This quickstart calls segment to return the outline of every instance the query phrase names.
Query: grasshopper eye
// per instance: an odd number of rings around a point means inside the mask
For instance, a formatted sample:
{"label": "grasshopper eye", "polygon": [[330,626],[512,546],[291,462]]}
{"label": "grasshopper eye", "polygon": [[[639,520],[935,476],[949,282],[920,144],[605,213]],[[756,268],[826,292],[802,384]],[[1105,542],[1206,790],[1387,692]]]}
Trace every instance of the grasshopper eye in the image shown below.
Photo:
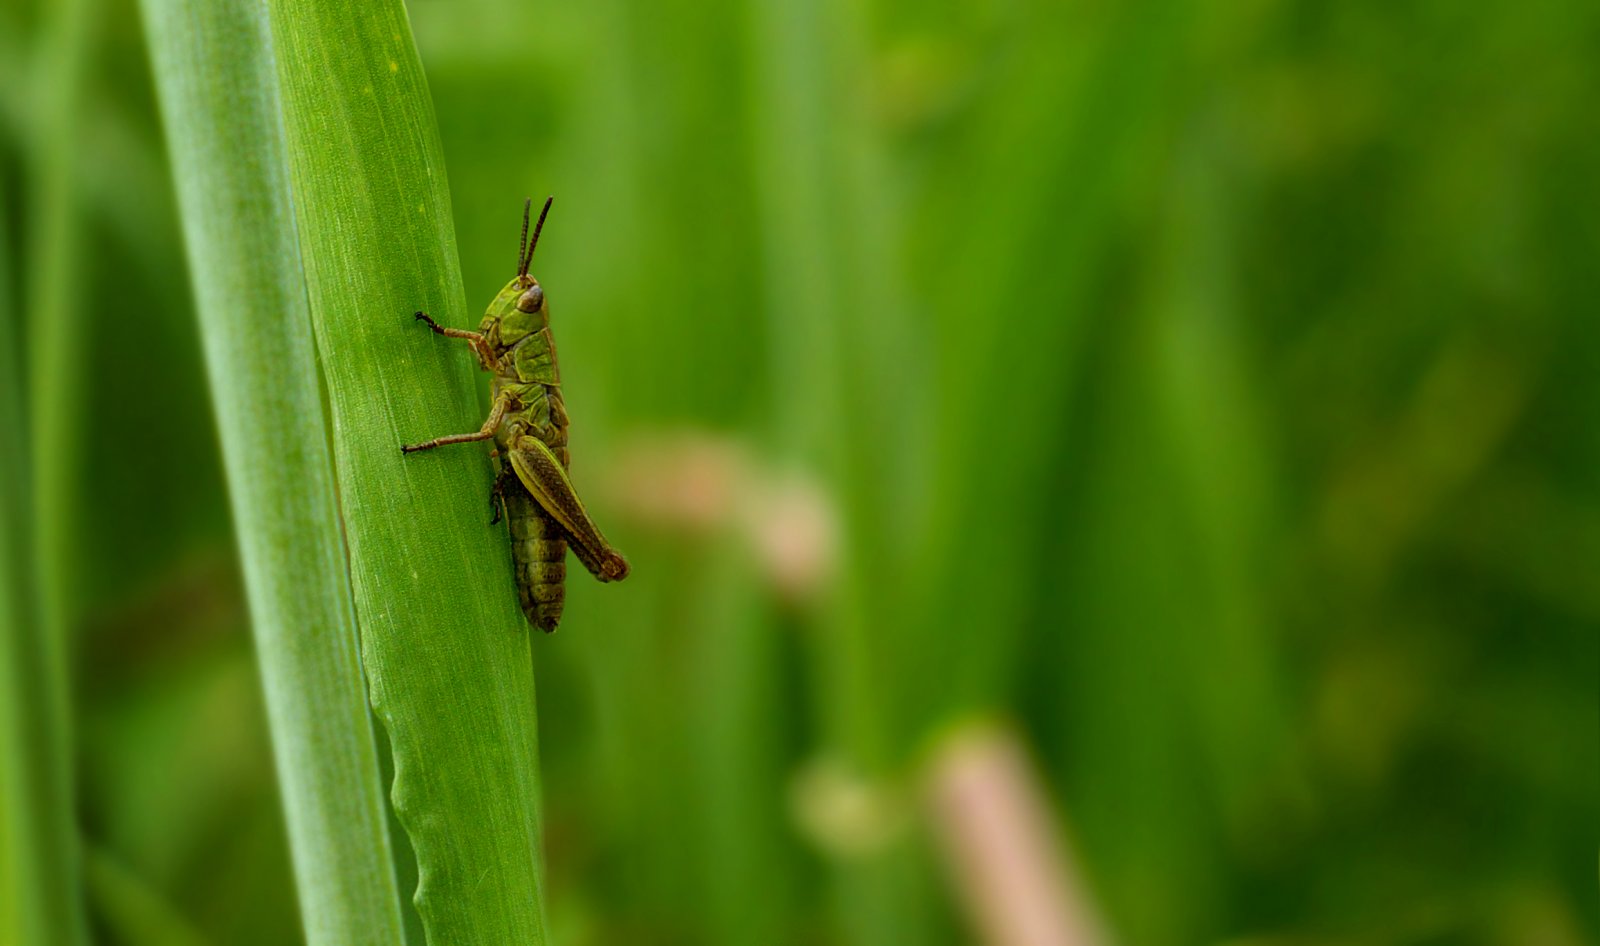
{"label": "grasshopper eye", "polygon": [[517,301],[517,308],[521,311],[527,313],[537,312],[542,305],[544,296],[540,286],[534,285],[522,294]]}

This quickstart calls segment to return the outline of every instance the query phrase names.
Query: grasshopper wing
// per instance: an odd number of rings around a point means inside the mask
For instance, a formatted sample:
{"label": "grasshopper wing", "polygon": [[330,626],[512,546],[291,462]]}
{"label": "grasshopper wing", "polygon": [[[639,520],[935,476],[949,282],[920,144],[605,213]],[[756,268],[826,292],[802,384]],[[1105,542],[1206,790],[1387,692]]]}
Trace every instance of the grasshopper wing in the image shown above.
{"label": "grasshopper wing", "polygon": [[629,565],[620,553],[609,544],[587,513],[566,472],[548,446],[535,437],[523,435],[509,452],[511,463],[519,479],[539,504],[568,534],[571,546],[580,561],[602,582],[618,581],[628,577]]}

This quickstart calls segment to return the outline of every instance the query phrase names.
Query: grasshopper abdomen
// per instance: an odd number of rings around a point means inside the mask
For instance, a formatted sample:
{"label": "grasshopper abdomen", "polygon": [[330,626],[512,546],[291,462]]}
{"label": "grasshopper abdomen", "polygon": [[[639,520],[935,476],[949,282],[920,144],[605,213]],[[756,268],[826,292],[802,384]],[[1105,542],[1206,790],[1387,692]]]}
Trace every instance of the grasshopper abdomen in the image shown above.
{"label": "grasshopper abdomen", "polygon": [[546,632],[555,630],[561,618],[564,606],[565,563],[568,547],[564,532],[555,521],[546,515],[526,489],[517,483],[506,490],[504,498],[512,546],[512,558],[520,605],[530,623]]}

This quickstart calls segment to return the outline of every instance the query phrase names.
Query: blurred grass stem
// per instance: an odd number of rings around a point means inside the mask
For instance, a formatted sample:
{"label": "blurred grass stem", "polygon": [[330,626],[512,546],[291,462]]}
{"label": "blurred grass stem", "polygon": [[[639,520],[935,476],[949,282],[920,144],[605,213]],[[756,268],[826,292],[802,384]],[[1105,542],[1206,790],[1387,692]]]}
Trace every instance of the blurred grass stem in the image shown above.
{"label": "blurred grass stem", "polygon": [[[37,687],[42,680],[31,576],[31,524],[28,520],[26,423],[19,344],[21,337],[15,286],[11,278],[9,228],[0,225],[0,438],[0,558],[0,943],[40,942],[49,927],[47,883],[52,877],[38,868],[44,823],[35,813],[40,806],[41,754],[38,705],[42,699]],[[7,193],[0,189],[0,221],[8,221]]]}
{"label": "blurred grass stem", "polygon": [[20,803],[36,840],[29,869],[33,888],[21,908],[33,914],[25,925],[43,942],[70,944],[86,942],[88,936],[81,887],[81,845],[76,821],[71,698],[74,613],[71,579],[79,523],[74,504],[83,452],[81,433],[86,391],[76,366],[87,313],[76,291],[83,266],[77,187],[80,119],[97,6],[92,0],[66,0],[48,7],[41,24],[42,51],[35,80],[36,95],[43,99],[29,143],[28,174],[33,195],[27,312],[31,323],[28,385],[31,445],[32,555],[36,596],[17,634],[22,662],[14,669],[23,676],[32,779]]}
{"label": "blurred grass stem", "polygon": [[967,723],[942,738],[933,752],[926,784],[933,822],[957,896],[964,902],[981,941],[992,946],[1109,946],[1110,942],[1090,902],[1085,884],[1058,839],[1061,834],[1038,773],[1015,732],[997,725]]}

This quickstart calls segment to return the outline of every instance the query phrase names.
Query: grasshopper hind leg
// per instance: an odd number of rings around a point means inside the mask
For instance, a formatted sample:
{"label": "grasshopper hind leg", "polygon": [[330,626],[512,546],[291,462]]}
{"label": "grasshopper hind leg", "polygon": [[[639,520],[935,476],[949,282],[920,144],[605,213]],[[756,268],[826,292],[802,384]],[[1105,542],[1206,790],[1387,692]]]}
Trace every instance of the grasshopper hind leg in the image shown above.
{"label": "grasshopper hind leg", "polygon": [[572,485],[560,460],[549,446],[535,437],[526,435],[517,439],[513,448],[508,451],[509,458],[523,486],[558,527],[580,561],[599,581],[606,582],[623,580],[629,575],[629,566],[625,558],[606,540],[585,510]]}

